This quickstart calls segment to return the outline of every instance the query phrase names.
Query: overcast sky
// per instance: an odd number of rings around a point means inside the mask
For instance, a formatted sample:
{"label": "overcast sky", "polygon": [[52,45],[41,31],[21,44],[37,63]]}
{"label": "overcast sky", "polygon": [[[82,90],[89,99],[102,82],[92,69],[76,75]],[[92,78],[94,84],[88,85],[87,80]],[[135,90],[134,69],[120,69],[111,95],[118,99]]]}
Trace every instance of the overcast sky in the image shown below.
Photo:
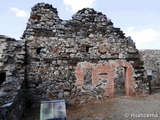
{"label": "overcast sky", "polygon": [[[45,3],[48,3],[53,5],[53,7],[57,8],[59,17],[64,20],[69,20],[73,14],[74,14],[79,10],[85,7],[89,7],[93,8],[97,11],[101,12],[111,19],[114,24],[114,27],[119,27],[124,32],[126,36],[131,36],[131,37],[134,41],[135,42],[138,49],[160,49],[160,9],[159,4],[160,6],[160,0],[45,0]],[[29,17],[31,11],[31,7],[32,7],[36,4],[44,1],[38,0],[2,0],[0,4],[0,33],[1,35],[5,35],[16,39],[19,40],[22,35]]]}

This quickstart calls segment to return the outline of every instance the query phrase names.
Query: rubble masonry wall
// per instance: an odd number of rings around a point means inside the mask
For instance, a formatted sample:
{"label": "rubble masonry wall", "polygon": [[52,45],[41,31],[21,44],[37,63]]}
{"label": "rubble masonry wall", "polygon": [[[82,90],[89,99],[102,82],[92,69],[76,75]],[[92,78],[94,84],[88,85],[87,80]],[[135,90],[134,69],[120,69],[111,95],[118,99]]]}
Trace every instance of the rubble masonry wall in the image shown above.
{"label": "rubble masonry wall", "polygon": [[145,49],[147,50],[140,50],[140,57],[143,62],[144,60],[144,67],[145,71],[144,74],[147,79],[147,70],[152,70],[152,77],[153,75],[151,83],[152,87],[156,87],[160,86],[160,50],[153,50],[147,49],[149,50]]}
{"label": "rubble masonry wall", "polygon": [[[75,84],[79,79],[76,75],[81,72],[81,70],[77,71],[77,67],[87,63],[87,65],[91,64],[96,67],[97,66],[112,66],[111,69],[116,69],[116,64],[117,64],[119,68],[118,62],[126,64],[131,67],[127,74],[131,74],[134,82],[129,82],[126,87],[126,93],[131,89],[131,93],[138,94],[148,94],[148,89],[147,85],[143,79],[143,71],[144,73],[143,65],[139,58],[139,52],[136,48],[135,44],[130,37],[125,37],[123,32],[119,28],[115,28],[113,24],[109,18],[105,15],[90,8],[85,8],[79,11],[73,16],[71,20],[62,20],[59,18],[57,10],[49,4],[41,3],[37,3],[32,9],[31,15],[28,21],[26,29],[23,34],[23,38],[26,42],[26,87],[28,91],[27,93],[30,99],[34,101],[37,100],[64,99],[69,103],[81,102],[85,102],[90,99],[103,99],[109,96],[109,89],[107,92],[106,87],[107,85],[113,87],[115,82],[107,78],[109,73],[106,71],[101,71],[101,73],[97,73],[99,78],[96,84],[93,84],[92,76],[93,76],[93,68],[85,68],[81,67],[83,76],[81,76],[84,81],[81,85]],[[110,89],[112,93],[111,97],[114,97],[114,89]],[[120,64],[126,69],[128,68],[124,65]],[[114,71],[110,72],[113,76]],[[111,65],[114,63],[115,65]],[[99,79],[104,78],[106,79]]]}
{"label": "rubble masonry wall", "polygon": [[13,119],[16,120],[20,119],[23,113],[24,105],[24,89],[25,69],[24,60],[25,62],[25,41],[16,41],[15,39],[0,35],[0,83],[1,81],[0,88],[0,119],[5,120]]}

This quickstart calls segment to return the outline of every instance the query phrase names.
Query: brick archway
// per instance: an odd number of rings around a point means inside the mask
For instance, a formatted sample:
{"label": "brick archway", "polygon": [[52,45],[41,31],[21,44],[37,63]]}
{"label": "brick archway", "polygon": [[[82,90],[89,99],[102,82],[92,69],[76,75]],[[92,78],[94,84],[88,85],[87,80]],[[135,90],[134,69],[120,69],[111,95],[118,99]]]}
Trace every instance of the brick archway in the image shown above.
{"label": "brick archway", "polygon": [[104,64],[95,64],[87,62],[82,62],[78,63],[76,70],[76,79],[77,77],[76,84],[78,86],[83,86],[84,84],[84,69],[91,69],[92,71],[92,84],[93,86],[99,84],[99,80],[100,78],[105,79],[107,79],[107,82],[105,90],[107,95],[111,97],[114,97],[114,76],[115,68],[118,67],[122,67],[126,68],[125,85],[125,92],[127,96],[134,96],[135,94],[134,90],[135,82],[135,78],[133,78],[133,72],[132,65],[129,63],[123,60],[115,60],[117,61],[113,61],[109,64],[108,65]]}

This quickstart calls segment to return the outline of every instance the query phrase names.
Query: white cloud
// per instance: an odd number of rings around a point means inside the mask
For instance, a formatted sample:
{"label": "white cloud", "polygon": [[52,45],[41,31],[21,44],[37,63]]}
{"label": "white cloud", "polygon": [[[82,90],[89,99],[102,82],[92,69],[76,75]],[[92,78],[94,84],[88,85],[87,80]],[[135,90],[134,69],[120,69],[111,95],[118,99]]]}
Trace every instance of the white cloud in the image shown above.
{"label": "white cloud", "polygon": [[17,8],[13,7],[10,9],[16,13],[16,16],[21,17],[29,17],[29,15],[25,10],[21,10]]}
{"label": "white cloud", "polygon": [[63,0],[64,4],[71,7],[72,12],[76,12],[81,9],[87,7],[93,7],[94,6],[94,2],[96,2],[96,0]]}
{"label": "white cloud", "polygon": [[145,29],[143,29],[139,31],[134,30],[134,27],[130,27],[125,34],[127,35],[125,36],[131,36],[131,38],[137,43],[135,44],[147,43],[152,42],[158,39],[159,37],[160,32],[152,29],[151,28]]}

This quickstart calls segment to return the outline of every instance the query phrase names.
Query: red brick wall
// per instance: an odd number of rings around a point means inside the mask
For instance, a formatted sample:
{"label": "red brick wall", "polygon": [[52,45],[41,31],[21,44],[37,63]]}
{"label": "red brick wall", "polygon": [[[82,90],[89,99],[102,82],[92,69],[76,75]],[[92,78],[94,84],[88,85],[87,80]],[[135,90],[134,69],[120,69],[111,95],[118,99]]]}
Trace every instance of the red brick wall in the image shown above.
{"label": "red brick wall", "polygon": [[114,97],[114,76],[115,68],[120,66],[125,68],[126,70],[125,88],[126,95],[130,96],[134,96],[135,94],[134,89],[135,83],[135,79],[133,77],[133,73],[131,64],[123,60],[115,60],[117,61],[113,61],[109,64],[97,64],[86,62],[82,62],[78,63],[76,70],[76,79],[77,77],[76,84],[78,86],[83,86],[84,84],[84,69],[91,69],[92,71],[92,84],[93,86],[99,84],[99,79],[103,79],[107,80],[106,88],[105,89],[107,96]]}

